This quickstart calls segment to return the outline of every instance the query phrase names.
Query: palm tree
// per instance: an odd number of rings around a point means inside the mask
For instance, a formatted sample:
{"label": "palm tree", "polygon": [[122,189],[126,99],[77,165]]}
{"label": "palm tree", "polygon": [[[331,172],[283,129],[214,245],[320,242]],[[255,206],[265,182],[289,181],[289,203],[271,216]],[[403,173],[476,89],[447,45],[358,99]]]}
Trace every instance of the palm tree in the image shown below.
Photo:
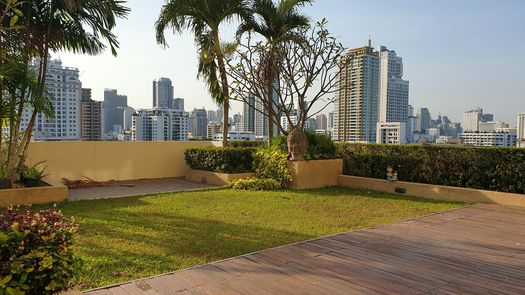
{"label": "palm tree", "polygon": [[228,144],[227,138],[228,136],[229,112],[229,92],[228,81],[225,63],[225,53],[220,42],[220,37],[219,28],[221,24],[238,19],[242,20],[250,18],[246,0],[169,0],[162,8],[160,15],[156,23],[157,43],[167,46],[164,33],[166,29],[173,29],[174,32],[179,34],[186,30],[190,31],[195,37],[195,42],[198,48],[199,56],[198,78],[204,79],[207,85],[209,91],[213,99],[223,107],[223,145],[225,148]]}
{"label": "palm tree", "polygon": [[[112,32],[118,18],[125,18],[130,10],[122,4],[126,1],[117,0],[28,0],[19,2],[17,16],[22,16],[18,22],[21,29],[15,31],[11,30],[3,31],[0,40],[11,40],[10,45],[11,56],[21,56],[20,63],[24,65],[24,70],[20,73],[22,77],[30,77],[32,70],[28,65],[36,56],[40,62],[36,66],[36,87],[27,88],[28,81],[22,81],[18,89],[8,100],[17,102],[9,119],[10,128],[8,154],[6,165],[13,180],[16,170],[23,164],[38,112],[46,111],[52,113],[52,105],[45,91],[45,83],[48,58],[51,52],[61,51],[61,50],[93,55],[103,52],[107,48],[106,41],[115,56],[119,44],[116,37]],[[22,112],[29,106],[33,111],[27,127],[24,131],[21,130]]]}
{"label": "palm tree", "polygon": [[[310,22],[308,17],[300,12],[299,8],[312,3],[314,0],[281,0],[276,3],[271,0],[253,0],[251,7],[254,17],[246,19],[239,27],[237,33],[239,39],[245,32],[255,32],[266,38],[268,50],[264,61],[261,62],[264,68],[264,79],[267,83],[265,105],[268,110],[268,117],[271,116],[270,108],[276,108],[273,101],[274,83],[279,75],[278,69],[279,57],[279,45],[285,42],[302,42],[302,36],[297,33],[297,29],[308,27]],[[273,126],[274,122],[271,117],[269,119],[269,139],[273,138]],[[272,118],[277,121],[280,118]]]}

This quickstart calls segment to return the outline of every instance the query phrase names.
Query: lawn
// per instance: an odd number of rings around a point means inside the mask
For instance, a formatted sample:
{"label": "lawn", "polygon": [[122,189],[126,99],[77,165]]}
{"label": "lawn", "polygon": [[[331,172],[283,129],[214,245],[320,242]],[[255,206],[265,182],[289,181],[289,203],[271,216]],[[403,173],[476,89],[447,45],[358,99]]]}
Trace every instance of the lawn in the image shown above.
{"label": "lawn", "polygon": [[76,240],[77,250],[84,262],[79,284],[83,289],[87,289],[181,269],[259,250],[317,237],[394,222],[445,210],[461,207],[460,203],[440,202],[380,193],[338,188],[303,191],[252,192],[225,190],[179,193],[117,199],[69,202],[57,205],[65,214],[74,216],[80,227]]}

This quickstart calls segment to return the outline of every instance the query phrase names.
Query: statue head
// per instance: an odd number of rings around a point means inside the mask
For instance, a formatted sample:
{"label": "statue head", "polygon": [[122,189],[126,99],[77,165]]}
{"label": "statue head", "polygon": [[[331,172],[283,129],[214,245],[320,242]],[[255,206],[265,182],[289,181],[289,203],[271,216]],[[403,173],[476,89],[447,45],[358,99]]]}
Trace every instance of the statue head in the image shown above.
{"label": "statue head", "polygon": [[298,128],[294,128],[288,136],[288,149],[291,155],[291,161],[299,161],[304,160],[304,156],[306,152],[308,146],[308,142],[305,132]]}

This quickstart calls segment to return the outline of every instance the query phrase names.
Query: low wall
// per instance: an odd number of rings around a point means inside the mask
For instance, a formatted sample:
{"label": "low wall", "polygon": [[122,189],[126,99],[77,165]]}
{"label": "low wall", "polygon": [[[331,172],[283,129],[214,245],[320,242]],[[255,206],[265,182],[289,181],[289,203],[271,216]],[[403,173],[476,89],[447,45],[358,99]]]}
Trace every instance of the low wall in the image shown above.
{"label": "low wall", "polygon": [[41,161],[46,161],[48,178],[53,181],[59,182],[64,177],[74,181],[86,177],[99,181],[110,180],[131,180],[138,179],[184,177],[188,168],[185,163],[184,156],[184,150],[193,147],[199,147],[214,146],[221,143],[212,142],[83,142],[33,142],[29,145],[28,156],[28,163],[35,163]]}
{"label": "low wall", "polygon": [[469,203],[487,203],[525,207],[525,195],[473,189],[445,186],[425,184],[405,182],[389,182],[385,180],[352,176],[339,175],[338,180],[339,186],[392,193],[397,191],[404,190],[403,194],[407,195],[436,200],[455,201]]}
{"label": "low wall", "polygon": [[292,177],[292,181],[289,185],[289,189],[311,189],[337,186],[338,182],[337,177],[343,173],[343,159],[330,159],[328,160],[293,161],[288,161],[288,166]]}
{"label": "low wall", "polygon": [[66,186],[49,181],[45,181],[50,184],[49,186],[25,188],[9,189],[4,189],[0,190],[0,208],[11,206],[56,203],[62,202],[68,199],[68,189]]}

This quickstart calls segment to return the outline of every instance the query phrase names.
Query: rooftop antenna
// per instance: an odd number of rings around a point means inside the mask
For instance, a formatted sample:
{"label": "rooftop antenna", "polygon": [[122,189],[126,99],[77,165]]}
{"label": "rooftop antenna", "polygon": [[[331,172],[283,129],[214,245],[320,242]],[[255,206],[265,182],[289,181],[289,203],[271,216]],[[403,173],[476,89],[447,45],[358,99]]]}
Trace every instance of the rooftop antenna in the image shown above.
{"label": "rooftop antenna", "polygon": [[370,34],[369,33],[368,43],[368,47],[371,47],[372,43]]}

